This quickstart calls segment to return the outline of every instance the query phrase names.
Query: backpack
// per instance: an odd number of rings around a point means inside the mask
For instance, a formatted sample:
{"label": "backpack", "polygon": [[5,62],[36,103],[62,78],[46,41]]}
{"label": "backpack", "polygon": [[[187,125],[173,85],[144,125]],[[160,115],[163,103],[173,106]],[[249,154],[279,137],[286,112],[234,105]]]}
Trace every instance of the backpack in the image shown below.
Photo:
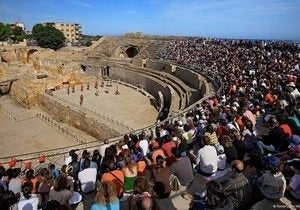
{"label": "backpack", "polygon": [[180,184],[178,178],[174,175],[172,175],[170,179],[170,184],[172,192],[173,191],[179,191]]}

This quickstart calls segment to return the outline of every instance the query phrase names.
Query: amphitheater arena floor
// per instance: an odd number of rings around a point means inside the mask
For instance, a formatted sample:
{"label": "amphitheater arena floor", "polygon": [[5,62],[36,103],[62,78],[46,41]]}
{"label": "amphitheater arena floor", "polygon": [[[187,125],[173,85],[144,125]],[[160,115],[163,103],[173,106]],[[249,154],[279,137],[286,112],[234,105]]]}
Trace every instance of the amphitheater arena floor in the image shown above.
{"label": "amphitheater arena floor", "polygon": [[[95,89],[92,83],[90,85],[90,90],[86,90],[86,85],[84,86],[84,90],[80,92],[80,86],[76,86],[75,93],[70,93],[68,96],[66,88],[55,91],[61,96],[79,104],[79,97],[82,93],[84,97],[83,106],[93,107],[95,111],[103,113],[135,129],[144,127],[153,124],[155,121],[158,113],[154,107],[150,105],[149,99],[141,93],[127,86],[119,85],[119,95],[115,95],[116,85],[114,83],[112,87],[99,87],[99,96],[95,97]],[[20,154],[68,146],[77,144],[50,126],[40,119],[36,118],[36,117],[15,122],[8,119],[0,110],[0,157],[11,156],[16,154]],[[5,109],[14,115],[22,113],[26,114],[29,110],[22,107],[7,95],[0,97],[0,105]],[[75,131],[89,141],[97,140],[84,132],[83,132],[76,129]],[[109,93],[104,92],[109,88]]]}

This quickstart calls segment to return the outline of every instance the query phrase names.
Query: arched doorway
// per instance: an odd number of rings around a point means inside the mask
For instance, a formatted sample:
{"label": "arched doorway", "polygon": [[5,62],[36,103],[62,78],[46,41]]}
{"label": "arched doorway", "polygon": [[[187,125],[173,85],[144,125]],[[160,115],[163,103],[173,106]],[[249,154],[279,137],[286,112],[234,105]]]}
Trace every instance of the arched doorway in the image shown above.
{"label": "arched doorway", "polygon": [[34,49],[30,49],[27,53],[27,57],[26,60],[28,64],[29,60],[30,55],[31,55],[35,52],[39,50]]}
{"label": "arched doorway", "polygon": [[130,46],[125,50],[127,51],[125,51],[127,55],[129,58],[134,58],[137,54],[138,56],[139,51],[140,51],[138,47],[136,46]]}

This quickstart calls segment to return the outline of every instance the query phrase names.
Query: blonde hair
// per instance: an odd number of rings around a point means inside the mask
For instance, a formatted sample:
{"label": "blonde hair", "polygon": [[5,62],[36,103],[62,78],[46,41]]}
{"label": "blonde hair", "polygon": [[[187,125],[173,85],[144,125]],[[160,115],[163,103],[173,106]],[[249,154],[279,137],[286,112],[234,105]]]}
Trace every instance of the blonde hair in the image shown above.
{"label": "blonde hair", "polygon": [[125,164],[127,168],[128,168],[131,173],[134,173],[134,167],[136,167],[136,163],[133,161],[132,160],[130,157],[125,157]]}
{"label": "blonde hair", "polygon": [[110,181],[102,183],[101,184],[101,185],[97,192],[95,199],[96,202],[102,205],[107,205],[105,204],[113,203],[117,198],[117,192],[114,183]]}

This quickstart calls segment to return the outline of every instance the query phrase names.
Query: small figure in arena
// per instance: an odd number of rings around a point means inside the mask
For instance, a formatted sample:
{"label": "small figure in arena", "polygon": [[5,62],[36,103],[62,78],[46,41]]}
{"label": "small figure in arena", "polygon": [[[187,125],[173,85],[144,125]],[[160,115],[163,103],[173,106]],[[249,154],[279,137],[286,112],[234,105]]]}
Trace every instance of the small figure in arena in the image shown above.
{"label": "small figure in arena", "polygon": [[97,89],[95,93],[95,96],[99,96],[99,90]]}
{"label": "small figure in arena", "polygon": [[96,81],[95,84],[94,88],[97,89],[98,89],[98,81]]}
{"label": "small figure in arena", "polygon": [[68,96],[70,93],[70,86],[68,86],[67,91]]}
{"label": "small figure in arena", "polygon": [[81,89],[79,90],[83,91],[83,85],[81,85]]}
{"label": "small figure in arena", "polygon": [[72,93],[75,93],[75,86],[72,86]]}
{"label": "small figure in arena", "polygon": [[87,90],[91,89],[90,88],[90,84],[88,82],[87,84]]}
{"label": "small figure in arena", "polygon": [[80,95],[80,106],[82,106],[83,102],[83,95]]}
{"label": "small figure in arena", "polygon": [[102,79],[101,87],[104,87],[104,81]]}

